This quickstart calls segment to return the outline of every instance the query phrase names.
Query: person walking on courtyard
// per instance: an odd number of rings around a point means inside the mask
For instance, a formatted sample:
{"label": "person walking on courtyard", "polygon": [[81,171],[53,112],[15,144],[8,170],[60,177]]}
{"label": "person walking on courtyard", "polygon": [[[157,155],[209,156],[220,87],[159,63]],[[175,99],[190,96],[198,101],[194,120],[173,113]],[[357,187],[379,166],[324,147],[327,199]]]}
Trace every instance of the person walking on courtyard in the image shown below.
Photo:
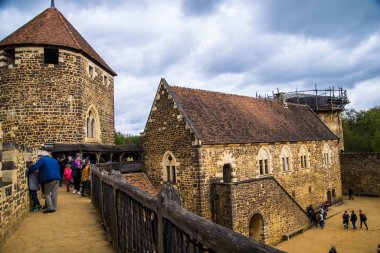
{"label": "person walking on courtyard", "polygon": [[348,211],[345,211],[342,217],[343,219],[344,228],[347,229],[349,228],[349,223],[350,215],[346,212]]}
{"label": "person walking on courtyard", "polygon": [[333,244],[329,252],[330,253],[337,253],[336,248]]}
{"label": "person walking on courtyard", "polygon": [[56,211],[57,209],[58,190],[60,179],[61,179],[60,174],[60,168],[59,164],[57,160],[49,156],[47,152],[43,151],[41,154],[41,158],[35,163],[29,172],[30,174],[39,169],[39,179],[40,183],[44,186],[43,190],[47,208],[43,213],[51,213]]}
{"label": "person walking on courtyard", "polygon": [[90,161],[91,160],[87,159],[85,161],[85,168],[83,170],[81,179],[82,183],[81,196],[86,196],[85,193],[85,189],[87,189],[89,188],[90,174]]}
{"label": "person walking on courtyard", "polygon": [[315,227],[317,228],[320,221],[320,213],[318,210],[315,214]]}
{"label": "person walking on courtyard", "polygon": [[359,210],[360,224],[360,228],[362,228],[362,226],[363,222],[366,227],[366,230],[368,230],[368,227],[366,223],[367,218],[366,215],[361,211],[363,210]]}
{"label": "person walking on courtyard", "polygon": [[66,182],[66,187],[68,193],[70,190],[71,183],[72,179],[72,172],[70,164],[66,164],[63,175]]}
{"label": "person walking on courtyard", "polygon": [[323,229],[325,224],[324,217],[322,212],[320,212],[319,215],[319,224],[321,228],[322,229]]}
{"label": "person walking on courtyard", "polygon": [[353,191],[351,187],[349,187],[348,190],[349,200],[353,200],[354,199],[352,195],[353,195]]}
{"label": "person walking on courtyard", "polygon": [[29,173],[29,169],[30,171],[34,163],[28,161],[27,165],[28,171],[28,181],[29,191],[33,202],[33,206],[32,210],[33,212],[38,211],[43,207],[41,206],[38,198],[37,193],[39,189],[38,175],[38,171],[37,170],[32,173]]}
{"label": "person walking on courtyard", "polygon": [[351,216],[350,221],[352,222],[353,228],[354,229],[358,228],[356,226],[357,216],[354,212],[353,210]]}
{"label": "person walking on courtyard", "polygon": [[74,189],[73,193],[81,194],[80,191],[80,187],[82,171],[82,166],[81,157],[80,153],[77,153],[76,156],[75,161],[74,159],[72,170],[72,174],[74,182]]}

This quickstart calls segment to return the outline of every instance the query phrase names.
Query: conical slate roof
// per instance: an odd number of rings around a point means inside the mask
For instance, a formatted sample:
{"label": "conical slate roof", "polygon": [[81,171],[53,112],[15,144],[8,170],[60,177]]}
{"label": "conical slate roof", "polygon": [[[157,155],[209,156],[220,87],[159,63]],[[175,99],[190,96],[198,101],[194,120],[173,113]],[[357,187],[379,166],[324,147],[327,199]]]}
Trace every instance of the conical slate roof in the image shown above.
{"label": "conical slate roof", "polygon": [[40,14],[0,42],[0,49],[6,46],[23,45],[50,45],[66,47],[79,51],[96,62],[106,70],[106,71],[115,76],[116,74],[79,33],[62,14],[57,8],[48,8]]}

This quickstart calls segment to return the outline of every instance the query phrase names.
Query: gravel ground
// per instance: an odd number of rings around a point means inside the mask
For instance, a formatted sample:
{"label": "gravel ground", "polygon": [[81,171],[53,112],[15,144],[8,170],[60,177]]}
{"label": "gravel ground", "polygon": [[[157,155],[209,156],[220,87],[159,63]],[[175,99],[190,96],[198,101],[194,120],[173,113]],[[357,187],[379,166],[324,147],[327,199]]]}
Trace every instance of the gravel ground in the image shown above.
{"label": "gravel ground", "polygon": [[[354,200],[348,200],[348,196],[344,196],[344,203],[341,205],[331,207],[328,214],[329,217],[326,221],[325,229],[315,228],[310,229],[301,234],[292,237],[289,241],[285,241],[275,246],[277,248],[292,253],[328,253],[331,245],[335,245],[338,253],[376,253],[377,249],[380,244],[380,198],[360,197],[354,197]],[[359,210],[360,209],[367,215],[368,232],[365,228],[363,223],[363,229],[360,229],[360,222],[357,222],[358,230],[353,230],[351,222],[349,230],[343,229],[342,216],[343,213],[346,209],[350,215],[353,209],[358,216]]]}

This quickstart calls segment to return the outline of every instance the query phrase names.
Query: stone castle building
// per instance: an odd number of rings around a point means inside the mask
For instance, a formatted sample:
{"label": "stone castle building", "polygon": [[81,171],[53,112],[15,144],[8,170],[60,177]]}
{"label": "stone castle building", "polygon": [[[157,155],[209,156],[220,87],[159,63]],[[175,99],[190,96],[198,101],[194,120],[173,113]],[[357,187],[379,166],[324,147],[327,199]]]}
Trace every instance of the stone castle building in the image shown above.
{"label": "stone castle building", "polygon": [[282,100],[257,99],[249,97],[171,86],[165,80],[161,80],[145,129],[142,135],[143,141],[145,171],[155,187],[160,188],[164,183],[169,182],[175,185],[179,191],[184,207],[201,216],[266,243],[275,243],[285,235],[297,229],[308,227],[309,223],[305,210],[310,203],[315,207],[327,200],[331,202],[339,201],[342,195],[339,158],[340,140],[308,106],[283,102]]}
{"label": "stone castle building", "polygon": [[[342,195],[339,158],[341,122],[334,120],[341,115],[324,112],[320,119],[308,106],[287,103],[282,100],[257,99],[235,95],[170,86],[165,80],[161,80],[142,138],[144,151],[144,170],[157,191],[166,182],[172,183],[179,191],[184,207],[201,216],[265,243],[276,243],[283,235],[300,228],[306,228],[309,224],[305,211],[307,205],[317,206],[327,199],[331,202],[339,201]],[[25,162],[35,160],[37,153],[35,149],[26,151],[24,146],[36,148],[47,143],[74,144],[113,144],[115,131],[114,124],[114,81],[115,73],[56,8],[52,6],[0,42],[0,130],[0,142],[7,144],[0,147],[0,184],[1,188],[0,219],[18,212],[22,218],[28,210],[28,202],[25,173]],[[6,230],[18,221],[9,219]],[[0,236],[6,234],[5,229],[0,227]],[[19,202],[24,204],[22,208],[16,207]],[[2,186],[5,181],[7,188]]]}
{"label": "stone castle building", "polygon": [[39,147],[46,143],[92,143],[113,144],[115,131],[114,124],[114,78],[116,74],[60,12],[53,6],[44,11],[33,19],[0,42],[0,119],[4,133],[4,141],[11,141],[31,147]]}

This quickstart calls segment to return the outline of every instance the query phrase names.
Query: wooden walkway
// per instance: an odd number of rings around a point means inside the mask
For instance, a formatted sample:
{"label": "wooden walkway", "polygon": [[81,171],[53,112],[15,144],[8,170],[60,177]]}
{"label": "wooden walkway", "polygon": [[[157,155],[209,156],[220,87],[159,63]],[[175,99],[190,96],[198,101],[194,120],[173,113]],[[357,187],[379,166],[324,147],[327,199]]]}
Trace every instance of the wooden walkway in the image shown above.
{"label": "wooden walkway", "polygon": [[10,236],[0,248],[0,252],[15,253],[25,252],[26,253],[42,253],[46,252],[63,253],[88,253],[90,252],[109,253],[113,252],[112,247],[106,239],[105,233],[95,210],[91,203],[90,199],[71,192],[66,192],[65,187],[60,187],[58,198],[58,210],[54,213],[45,214],[41,211],[32,213],[23,221],[14,234]]}

